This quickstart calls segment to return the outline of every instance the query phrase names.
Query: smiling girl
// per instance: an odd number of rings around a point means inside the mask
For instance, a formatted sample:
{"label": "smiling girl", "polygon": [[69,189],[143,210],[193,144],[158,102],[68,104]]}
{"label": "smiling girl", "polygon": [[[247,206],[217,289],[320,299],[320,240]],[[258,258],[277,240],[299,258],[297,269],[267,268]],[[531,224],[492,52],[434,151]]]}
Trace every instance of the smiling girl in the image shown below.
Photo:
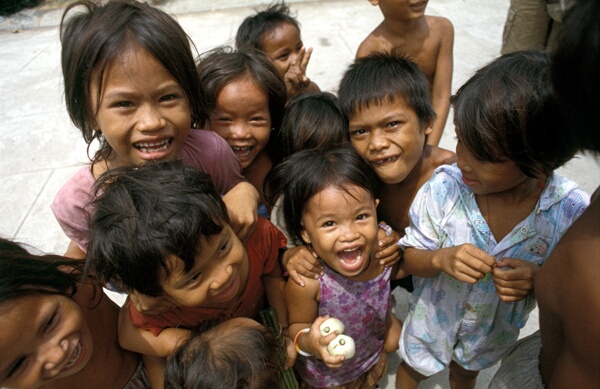
{"label": "smiling girl", "polygon": [[[272,188],[276,197],[283,195],[283,204],[280,209],[288,231],[307,246],[322,261],[324,274],[318,279],[304,278],[304,288],[291,280],[285,286],[290,323],[290,335],[296,337],[296,346],[301,357],[297,359],[295,368],[305,382],[302,387],[345,387],[351,384],[355,387],[374,387],[385,371],[386,359],[384,348],[386,329],[390,324],[390,295],[389,278],[405,276],[399,261],[392,267],[382,267],[374,257],[377,241],[378,226],[376,212],[377,201],[374,197],[374,177],[365,160],[349,146],[331,150],[304,150],[293,154],[273,170],[272,177],[277,186]],[[343,356],[331,356],[327,349],[328,343],[336,337],[335,333],[322,337],[318,329],[328,315],[343,321],[346,326],[345,333],[356,341],[356,356],[345,361]]]}
{"label": "smiling girl", "polygon": [[2,329],[0,336],[0,387],[24,389],[37,388],[120,388],[137,389],[150,387],[139,354],[122,349],[118,344],[117,333],[118,307],[103,292],[99,284],[94,284],[92,278],[82,283],[83,262],[52,255],[34,255],[15,243],[0,238],[0,325]]}
{"label": "smiling girl", "polygon": [[139,166],[151,161],[183,160],[185,164],[208,173],[227,204],[232,224],[241,237],[246,237],[255,224],[258,192],[241,177],[239,162],[224,141],[210,132],[198,130],[206,119],[205,110],[189,39],[179,24],[169,15],[144,3],[133,1],[111,1],[101,5],[88,1],[78,1],[68,6],[63,15],[61,26],[62,62],[67,110],[75,126],[80,129],[89,149],[95,140],[100,144],[89,165],[83,167],[60,189],[52,205],[54,215],[71,241],[68,256],[83,257],[86,251],[89,236],[88,217],[93,211],[90,206],[92,188],[99,175],[110,169],[126,166]]}

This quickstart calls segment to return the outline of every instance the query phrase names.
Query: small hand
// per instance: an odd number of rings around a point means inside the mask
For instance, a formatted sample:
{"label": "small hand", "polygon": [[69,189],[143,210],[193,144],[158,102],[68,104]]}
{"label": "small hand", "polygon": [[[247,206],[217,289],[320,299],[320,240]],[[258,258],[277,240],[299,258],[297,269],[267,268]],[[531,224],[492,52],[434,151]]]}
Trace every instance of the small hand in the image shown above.
{"label": "small hand", "polygon": [[286,336],[284,336],[284,339],[287,353],[287,357],[284,368],[285,369],[291,368],[295,363],[298,354],[295,347],[293,340]]}
{"label": "small hand", "polygon": [[303,47],[300,51],[296,60],[292,62],[284,76],[285,85],[288,93],[288,98],[300,92],[305,89],[310,85],[311,81],[306,75],[306,71],[312,52],[312,47],[307,50]]}
{"label": "small hand", "polygon": [[323,275],[323,271],[322,266],[316,254],[310,250],[305,245],[289,248],[283,255],[281,260],[283,265],[293,281],[304,288],[305,284],[301,276],[317,279]]}
{"label": "small hand", "polygon": [[331,341],[333,341],[339,334],[337,330],[323,337],[321,336],[319,328],[322,323],[330,317],[326,315],[317,318],[312,324],[309,332],[302,336],[306,338],[303,344],[305,345],[302,349],[313,354],[318,357],[330,368],[339,368],[343,364],[344,358],[343,356],[333,356],[329,354],[327,347]]}
{"label": "small hand", "polygon": [[437,260],[442,271],[454,278],[462,282],[473,284],[484,278],[486,274],[491,272],[496,263],[495,258],[484,251],[470,244],[464,244],[458,246],[437,250],[441,253]]}
{"label": "small hand", "polygon": [[397,245],[400,238],[399,234],[394,231],[390,228],[391,233],[389,236],[382,228],[378,228],[378,245],[376,249],[375,259],[379,260],[379,264],[383,266],[391,266],[395,264],[401,257],[400,252],[401,251]]}
{"label": "small hand", "polygon": [[534,291],[535,278],[540,267],[533,263],[524,260],[513,258],[502,258],[497,263],[491,274],[493,279],[497,294],[502,301],[507,302],[519,301],[525,298]]}

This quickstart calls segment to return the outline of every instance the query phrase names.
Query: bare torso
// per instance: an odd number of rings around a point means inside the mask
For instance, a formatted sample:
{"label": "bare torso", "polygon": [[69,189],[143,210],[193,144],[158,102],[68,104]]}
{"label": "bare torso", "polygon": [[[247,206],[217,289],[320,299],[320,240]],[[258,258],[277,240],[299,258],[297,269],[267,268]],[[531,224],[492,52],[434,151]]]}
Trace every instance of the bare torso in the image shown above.
{"label": "bare torso", "polygon": [[456,160],[456,156],[453,152],[433,146],[426,146],[422,158],[409,175],[400,183],[391,185],[387,185],[380,183],[377,194],[380,201],[378,208],[378,213],[379,219],[384,221],[402,236],[404,235],[404,230],[409,224],[409,218],[408,211],[417,192],[431,177],[435,169],[444,164],[453,164]]}
{"label": "bare torso", "polygon": [[540,354],[540,371],[547,388],[579,387],[584,388],[600,388],[600,193],[597,189],[588,208],[564,235],[537,275],[535,292],[539,307],[540,321],[540,332],[543,347]]}

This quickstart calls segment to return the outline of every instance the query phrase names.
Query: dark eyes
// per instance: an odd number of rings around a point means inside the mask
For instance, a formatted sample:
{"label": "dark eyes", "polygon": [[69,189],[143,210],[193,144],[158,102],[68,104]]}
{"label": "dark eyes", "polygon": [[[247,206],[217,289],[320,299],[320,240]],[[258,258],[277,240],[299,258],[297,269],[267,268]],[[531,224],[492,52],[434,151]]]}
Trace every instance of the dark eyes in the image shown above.
{"label": "dark eyes", "polygon": [[18,372],[25,362],[26,358],[24,357],[20,357],[22,358],[19,358],[10,370],[7,375],[7,378],[11,378],[13,376]]}
{"label": "dark eyes", "polygon": [[169,95],[164,96],[160,98],[161,103],[162,102],[165,102],[173,100],[177,98],[177,95],[173,94],[169,94]]}
{"label": "dark eyes", "polygon": [[57,313],[56,310],[43,326],[43,332],[46,333],[50,331],[53,327],[56,321],[57,317]]}

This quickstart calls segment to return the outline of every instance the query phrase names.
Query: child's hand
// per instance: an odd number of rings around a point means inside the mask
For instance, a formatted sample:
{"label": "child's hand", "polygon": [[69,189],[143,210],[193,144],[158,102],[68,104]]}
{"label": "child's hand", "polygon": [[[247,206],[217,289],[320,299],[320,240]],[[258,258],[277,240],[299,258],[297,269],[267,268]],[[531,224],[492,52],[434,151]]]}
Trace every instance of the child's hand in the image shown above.
{"label": "child's hand", "polygon": [[286,250],[281,259],[283,265],[293,281],[304,288],[305,284],[301,276],[317,279],[323,275],[322,266],[316,254],[310,251],[306,246],[302,245]]}
{"label": "child's hand", "polygon": [[513,258],[502,258],[497,262],[496,266],[492,271],[492,277],[496,289],[496,293],[501,300],[505,302],[512,302],[522,300],[534,291],[534,284],[536,275],[540,267],[533,263],[524,260]]}
{"label": "child's hand", "polygon": [[395,264],[401,257],[400,253],[401,251],[397,245],[400,238],[399,234],[394,231],[390,228],[389,231],[391,231],[389,236],[382,228],[378,228],[378,246],[376,249],[375,259],[379,260],[379,264],[383,266],[391,266]]}
{"label": "child's hand", "polygon": [[335,339],[339,333],[338,331],[334,331],[326,336],[321,337],[320,330],[320,325],[330,317],[328,316],[320,316],[312,324],[309,332],[303,335],[302,349],[321,359],[329,368],[339,368],[343,364],[344,358],[343,356],[332,356],[327,349],[328,344]]}
{"label": "child's hand", "polygon": [[288,98],[295,95],[308,87],[311,83],[310,79],[306,75],[306,71],[312,52],[312,47],[307,50],[303,47],[300,51],[296,60],[291,63],[290,66],[284,76],[284,80],[286,87]]}
{"label": "child's hand", "polygon": [[496,263],[495,258],[484,251],[470,244],[464,244],[457,246],[437,250],[439,256],[433,260],[438,262],[438,267],[443,271],[452,277],[462,282],[473,284],[484,278],[486,274],[491,272]]}
{"label": "child's hand", "polygon": [[258,191],[250,184],[246,182],[240,182],[223,196],[223,200],[226,204],[230,221],[230,225],[240,240],[245,243],[254,230],[258,221],[258,217],[257,212],[259,197]]}

